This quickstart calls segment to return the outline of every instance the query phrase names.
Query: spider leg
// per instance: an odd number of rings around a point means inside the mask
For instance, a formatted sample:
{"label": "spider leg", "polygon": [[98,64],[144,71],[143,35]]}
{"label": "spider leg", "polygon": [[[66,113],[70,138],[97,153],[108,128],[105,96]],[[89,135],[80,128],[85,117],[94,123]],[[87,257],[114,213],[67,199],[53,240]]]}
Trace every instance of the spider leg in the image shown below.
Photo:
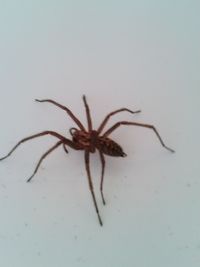
{"label": "spider leg", "polygon": [[69,153],[67,149],[65,144],[63,142],[63,147],[64,151],[68,154]]}
{"label": "spider leg", "polygon": [[163,141],[160,135],[155,127],[155,126],[147,124],[137,123],[135,122],[121,121],[115,124],[104,133],[103,136],[106,137],[108,136],[115,130],[120,126],[123,125],[131,125],[136,126],[143,127],[147,128],[152,129],[158,138],[162,146],[171,152],[175,152],[174,150],[166,146]]}
{"label": "spider leg", "polygon": [[90,109],[87,103],[86,97],[87,96],[83,95],[83,100],[86,111],[88,126],[88,130],[91,131],[92,131],[92,121],[90,111]]}
{"label": "spider leg", "polygon": [[125,108],[121,108],[121,109],[116,110],[108,114],[103,121],[99,127],[97,131],[99,135],[101,133],[107,123],[111,116],[115,115],[116,114],[121,112],[126,111],[133,114],[138,113],[142,112],[140,111],[142,110],[133,111],[129,109]]}
{"label": "spider leg", "polygon": [[40,133],[39,133],[25,138],[18,142],[11,150],[7,155],[1,158],[0,159],[1,160],[3,160],[10,156],[18,146],[27,141],[32,139],[46,135],[50,135],[55,137],[59,139],[64,143],[75,149],[77,149],[76,145],[70,140],[57,133],[53,131],[45,131]]}
{"label": "spider leg", "polygon": [[96,200],[94,191],[93,186],[90,170],[90,165],[89,167],[90,162],[90,160],[89,162],[90,156],[89,151],[85,150],[85,165],[88,178],[88,182],[90,191],[91,192],[93,201],[95,208],[98,218],[99,222],[101,226],[103,225],[99,212],[99,211]]}
{"label": "spider leg", "polygon": [[60,141],[58,142],[46,152],[43,154],[38,163],[36,166],[36,167],[33,173],[29,179],[28,178],[27,182],[30,182],[33,177],[34,177],[38,170],[38,169],[40,166],[42,162],[47,156],[48,155],[59,146],[62,144],[62,141]]}
{"label": "spider leg", "polygon": [[67,113],[72,119],[79,127],[81,130],[85,131],[85,129],[81,122],[80,121],[71,111],[71,110],[67,108],[67,107],[60,104],[55,101],[50,99],[46,99],[42,100],[35,99],[35,101],[40,102],[48,102],[53,104],[62,109],[66,111]]}
{"label": "spider leg", "polygon": [[102,152],[100,150],[99,152],[101,161],[102,167],[101,177],[100,188],[101,195],[103,204],[105,205],[106,204],[103,192],[103,183],[104,179],[105,165],[105,158]]}

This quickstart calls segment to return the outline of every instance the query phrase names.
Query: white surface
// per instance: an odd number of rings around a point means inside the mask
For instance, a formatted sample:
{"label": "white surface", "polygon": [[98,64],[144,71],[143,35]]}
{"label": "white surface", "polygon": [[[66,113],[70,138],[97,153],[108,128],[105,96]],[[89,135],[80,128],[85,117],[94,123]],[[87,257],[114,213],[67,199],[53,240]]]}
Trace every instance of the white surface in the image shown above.
{"label": "white surface", "polygon": [[51,98],[70,107],[77,116],[85,123],[85,113],[81,97],[84,92],[87,96],[93,116],[94,126],[98,125],[106,113],[120,107],[142,108],[141,115],[120,114],[110,120],[109,125],[121,119],[150,123],[156,126],[167,145],[175,149],[177,154],[171,154],[163,148],[150,130],[133,127],[121,127],[111,136],[123,146],[128,158],[107,158],[105,181],[105,195],[107,204],[104,208],[99,195],[100,165],[98,155],[93,157],[91,165],[96,192],[104,226],[99,227],[87,183],[82,153],[71,150],[68,156],[60,148],[48,157],[30,184],[25,182],[32,172],[39,158],[55,141],[53,137],[45,137],[25,143],[8,159],[0,163],[0,266],[7,267],[39,266],[46,267],[82,266],[129,267],[196,267],[200,265],[200,217],[199,206],[200,196],[199,137],[200,133],[199,118],[199,84],[199,55],[200,40],[199,29],[199,2],[195,1],[145,1],[126,1],[112,2],[68,1],[4,1],[0,1],[0,59],[0,117],[1,127],[0,150],[2,157],[21,138],[47,129],[55,130],[69,137],[68,129],[74,125],[64,112],[49,104],[34,103],[34,98]]}

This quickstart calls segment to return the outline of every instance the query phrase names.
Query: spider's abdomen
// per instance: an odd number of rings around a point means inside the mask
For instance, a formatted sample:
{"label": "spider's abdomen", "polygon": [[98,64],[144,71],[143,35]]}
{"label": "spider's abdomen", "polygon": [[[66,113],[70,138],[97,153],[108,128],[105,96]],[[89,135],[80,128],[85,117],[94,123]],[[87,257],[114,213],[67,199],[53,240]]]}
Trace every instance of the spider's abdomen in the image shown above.
{"label": "spider's abdomen", "polygon": [[103,153],[110,156],[119,157],[125,157],[126,155],[123,151],[123,150],[117,143],[110,139],[105,137],[100,137],[99,136],[98,141],[96,144],[97,149],[98,149]]}

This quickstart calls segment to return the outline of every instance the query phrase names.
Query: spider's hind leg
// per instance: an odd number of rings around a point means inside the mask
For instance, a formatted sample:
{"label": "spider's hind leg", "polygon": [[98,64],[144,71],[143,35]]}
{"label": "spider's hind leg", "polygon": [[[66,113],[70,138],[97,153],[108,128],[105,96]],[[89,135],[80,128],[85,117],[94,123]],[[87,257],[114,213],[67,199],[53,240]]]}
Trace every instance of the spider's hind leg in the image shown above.
{"label": "spider's hind leg", "polygon": [[118,113],[125,111],[133,114],[139,113],[142,111],[140,110],[133,111],[131,110],[126,108],[122,108],[117,110],[116,110],[108,114],[107,115],[102,122],[97,131],[99,134],[101,133],[108,121],[112,116]]}
{"label": "spider's hind leg", "polygon": [[166,146],[159,133],[155,127],[154,125],[147,124],[135,122],[124,121],[120,121],[115,124],[110,128],[103,134],[104,137],[108,137],[111,133],[122,125],[127,125],[127,126],[129,125],[142,127],[151,129],[155,133],[161,144],[164,148],[173,153],[175,152],[174,150],[167,146]]}

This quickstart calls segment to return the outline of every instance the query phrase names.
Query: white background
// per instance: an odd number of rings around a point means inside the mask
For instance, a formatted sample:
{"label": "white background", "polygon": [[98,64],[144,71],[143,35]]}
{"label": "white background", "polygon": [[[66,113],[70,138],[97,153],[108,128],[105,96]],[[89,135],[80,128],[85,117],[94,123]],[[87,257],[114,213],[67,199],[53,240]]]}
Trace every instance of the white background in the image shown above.
{"label": "white background", "polygon": [[75,125],[63,111],[49,104],[35,103],[34,98],[51,98],[69,107],[85,123],[85,114],[81,95],[86,94],[90,105],[95,128],[109,111],[122,107],[142,110],[142,114],[132,115],[126,113],[118,114],[110,120],[109,125],[121,119],[155,124],[166,144],[176,150],[175,155],[162,148],[154,133],[147,129],[124,126],[111,135],[124,149],[129,156],[125,158],[116,158],[106,157],[105,194],[107,204],[104,208],[99,195],[100,165],[98,154],[92,157],[91,166],[96,193],[104,226],[100,227],[97,220],[87,182],[83,157],[83,153],[71,150],[68,156],[60,147],[46,159],[30,184],[26,183],[41,155],[57,141],[52,137],[42,137],[22,145],[11,157],[0,163],[0,266],[7,267],[39,266],[46,267],[82,266],[129,267],[196,267],[200,265],[200,194],[199,139],[200,131],[199,120],[200,88],[199,70],[200,64],[199,1],[102,1],[0,1],[0,155],[4,156],[20,138],[45,130],[54,130],[69,137],[68,129]]}

